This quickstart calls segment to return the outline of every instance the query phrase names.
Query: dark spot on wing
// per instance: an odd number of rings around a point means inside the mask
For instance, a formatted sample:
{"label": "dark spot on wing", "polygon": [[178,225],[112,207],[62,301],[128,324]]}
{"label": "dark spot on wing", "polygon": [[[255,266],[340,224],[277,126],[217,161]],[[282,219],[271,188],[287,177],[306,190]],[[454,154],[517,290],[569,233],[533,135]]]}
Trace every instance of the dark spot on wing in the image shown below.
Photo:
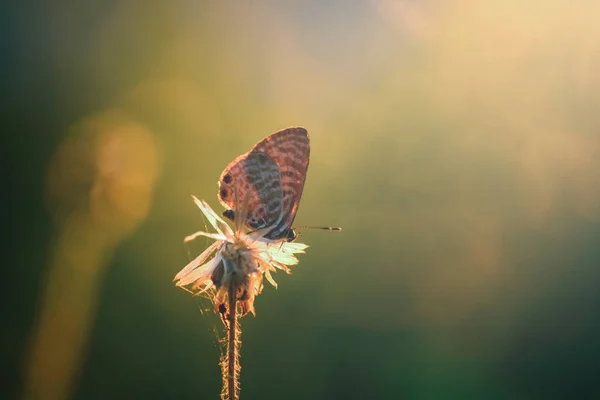
{"label": "dark spot on wing", "polygon": [[222,199],[226,199],[228,195],[228,191],[226,189],[222,188],[220,191],[220,195]]}
{"label": "dark spot on wing", "polygon": [[227,210],[223,211],[222,215],[226,218],[233,221],[234,219],[235,214],[234,210]]}
{"label": "dark spot on wing", "polygon": [[226,185],[227,184],[231,183],[232,179],[232,178],[230,174],[226,174],[223,178],[223,181]]}
{"label": "dark spot on wing", "polygon": [[263,153],[258,153],[258,158],[257,156],[258,162],[261,166],[262,166],[266,164],[269,160],[267,155]]}

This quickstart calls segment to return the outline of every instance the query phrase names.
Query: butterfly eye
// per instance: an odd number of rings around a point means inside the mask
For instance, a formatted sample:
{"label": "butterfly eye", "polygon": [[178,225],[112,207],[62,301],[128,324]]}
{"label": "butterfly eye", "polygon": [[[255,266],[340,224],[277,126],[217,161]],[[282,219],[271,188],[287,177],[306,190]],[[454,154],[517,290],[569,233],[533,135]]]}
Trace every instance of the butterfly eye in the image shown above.
{"label": "butterfly eye", "polygon": [[227,174],[223,177],[223,181],[226,185],[227,184],[231,183],[232,179],[231,175]]}

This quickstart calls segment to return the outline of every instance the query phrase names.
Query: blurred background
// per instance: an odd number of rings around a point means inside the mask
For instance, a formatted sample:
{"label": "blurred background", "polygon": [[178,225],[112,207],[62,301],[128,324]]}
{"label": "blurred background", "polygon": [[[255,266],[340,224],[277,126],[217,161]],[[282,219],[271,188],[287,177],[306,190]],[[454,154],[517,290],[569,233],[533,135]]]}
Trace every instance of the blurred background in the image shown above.
{"label": "blurred background", "polygon": [[4,6],[0,17],[2,97],[3,244],[5,248],[1,334],[3,398],[72,399],[141,398],[217,398],[220,391],[219,350],[214,330],[221,322],[213,315],[201,313],[202,303],[171,283],[175,274],[210,243],[202,239],[184,247],[183,237],[207,226],[191,198],[192,193],[218,209],[216,181],[225,166],[269,133],[293,125],[305,126],[311,134],[311,162],[296,224],[343,226],[343,233],[303,230],[300,241],[311,246],[290,275],[276,274],[279,290],[268,286],[255,302],[257,316],[242,319],[242,399],[531,399],[600,398],[597,375],[600,358],[600,40],[600,3],[589,1],[374,0],[370,1],[202,2],[188,0],[167,2],[120,1],[52,2],[24,1]]}

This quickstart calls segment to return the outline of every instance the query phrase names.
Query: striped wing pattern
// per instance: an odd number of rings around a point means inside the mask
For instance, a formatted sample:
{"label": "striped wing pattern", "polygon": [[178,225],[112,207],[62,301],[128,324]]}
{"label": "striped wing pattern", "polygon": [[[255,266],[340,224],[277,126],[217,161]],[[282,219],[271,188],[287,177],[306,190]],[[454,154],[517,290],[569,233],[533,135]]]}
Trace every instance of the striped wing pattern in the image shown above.
{"label": "striped wing pattern", "polygon": [[[237,208],[236,199],[240,202],[248,195],[248,215],[246,223],[251,229],[273,228],[264,236],[269,239],[294,238],[295,234],[291,229],[303,191],[310,155],[309,135],[305,129],[300,127],[293,127],[278,131],[260,141],[247,153],[237,158],[226,167],[219,180],[219,200],[223,206],[234,212]],[[232,218],[233,213],[226,211],[224,215]]]}

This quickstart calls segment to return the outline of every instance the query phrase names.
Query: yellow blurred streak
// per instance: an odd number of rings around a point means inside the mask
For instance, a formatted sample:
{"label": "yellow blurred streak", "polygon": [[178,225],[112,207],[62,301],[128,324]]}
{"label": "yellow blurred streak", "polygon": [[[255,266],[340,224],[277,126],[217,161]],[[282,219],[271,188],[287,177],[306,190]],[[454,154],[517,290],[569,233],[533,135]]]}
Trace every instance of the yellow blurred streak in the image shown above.
{"label": "yellow blurred streak", "polygon": [[145,217],[151,204],[153,187],[159,171],[160,158],[151,134],[147,129],[118,110],[112,110],[91,117],[74,125],[50,164],[46,182],[47,202],[55,222],[55,239],[49,255],[47,276],[42,295],[38,322],[33,335],[27,368],[25,397],[39,399],[64,399],[69,397],[73,389],[84,355],[88,332],[93,324],[97,297],[104,270],[116,245],[134,229]]}
{"label": "yellow blurred streak", "polygon": [[[524,3],[519,1],[481,2],[466,0],[446,3],[447,11],[438,21],[437,40],[431,44],[432,62],[430,66],[432,90],[442,108],[465,119],[464,123],[474,133],[457,135],[456,140],[461,142],[470,137],[476,149],[496,148],[496,155],[518,166],[526,214],[535,225],[542,223],[552,217],[561,205],[565,205],[586,216],[597,216],[600,210],[593,199],[597,198],[600,175],[595,158],[599,150],[594,126],[585,121],[591,116],[578,108],[579,104],[598,110],[600,106],[596,94],[600,80],[594,72],[600,68],[600,27],[593,16],[600,16],[600,5],[596,3],[577,3],[562,1]],[[569,196],[560,196],[566,182]]]}
{"label": "yellow blurred streak", "polygon": [[[585,218],[599,218],[600,146],[597,135],[597,125],[592,116],[600,110],[597,94],[600,78],[596,72],[600,67],[600,25],[595,21],[600,14],[600,4],[591,2],[543,1],[524,2],[513,0],[498,2],[461,0],[440,2],[426,27],[431,30],[424,41],[427,60],[423,65],[424,82],[439,118],[446,118],[455,125],[439,135],[444,144],[451,147],[451,157],[436,160],[455,173],[442,179],[444,171],[434,169],[435,177],[446,185],[431,208],[416,207],[403,225],[408,229],[414,226],[415,241],[431,251],[427,258],[434,268],[422,272],[422,281],[415,285],[415,308],[425,327],[442,326],[458,328],[488,302],[497,301],[502,288],[521,280],[521,288],[542,283],[530,282],[516,273],[509,257],[503,257],[505,236],[513,229],[548,229],[560,213],[567,211]],[[483,160],[502,171],[486,176]],[[416,178],[435,194],[437,189],[427,186],[427,173]],[[483,176],[501,179],[496,183],[483,181]],[[495,186],[498,193],[485,193]],[[515,191],[502,193],[501,188]]]}

